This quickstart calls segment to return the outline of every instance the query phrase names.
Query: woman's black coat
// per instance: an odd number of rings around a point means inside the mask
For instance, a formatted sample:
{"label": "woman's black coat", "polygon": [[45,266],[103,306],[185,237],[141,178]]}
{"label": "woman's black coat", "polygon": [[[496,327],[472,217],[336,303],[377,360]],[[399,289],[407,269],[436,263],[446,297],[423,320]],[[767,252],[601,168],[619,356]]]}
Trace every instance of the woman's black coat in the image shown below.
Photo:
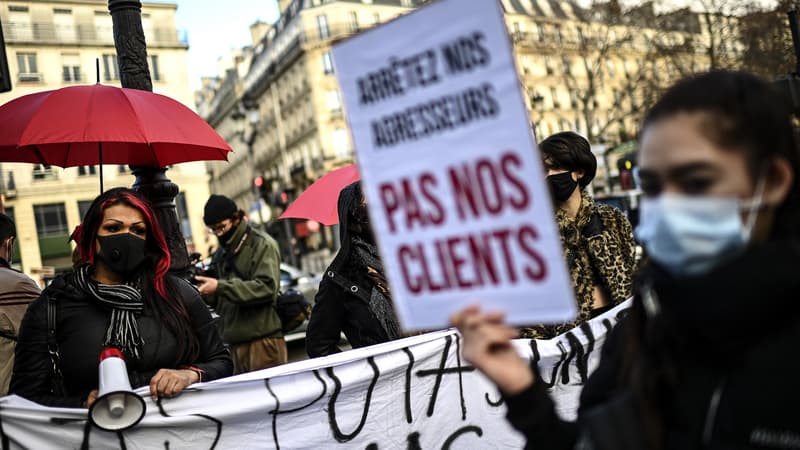
{"label": "woman's black coat", "polygon": [[[88,298],[84,292],[73,285],[69,275],[56,278],[29,307],[22,321],[10,392],[44,405],[81,408],[90,391],[98,388],[98,362],[111,312]],[[200,345],[200,355],[191,365],[204,371],[203,382],[232,375],[232,362],[208,309],[195,289],[184,280],[172,279],[179,289]],[[148,385],[152,376],[161,368],[179,369],[177,339],[154,316],[154,310],[145,302],[142,314],[137,317],[139,331],[144,342],[141,360],[126,361],[132,388]],[[51,395],[52,364],[47,348],[47,304],[50,296],[56,299],[57,334],[65,392],[65,397]]]}
{"label": "woman's black coat", "polygon": [[[338,344],[343,332],[353,348],[363,347],[391,340],[398,336],[392,336],[369,303],[380,302],[385,305],[384,313],[393,314],[387,299],[374,288],[374,283],[363,273],[353,269],[352,260],[352,238],[348,229],[349,212],[361,199],[360,189],[354,183],[341,191],[338,204],[341,248],[325,272],[315,299],[315,303],[306,332],[306,350],[310,357],[324,356],[339,352]],[[393,316],[388,320],[394,320]]]}
{"label": "woman's black coat", "polygon": [[[635,391],[623,372],[627,364],[641,360],[641,354],[631,354],[631,339],[641,344],[649,358],[670,361],[661,367],[669,369],[671,382],[651,393],[647,398],[664,416],[663,448],[667,450],[718,449],[800,449],[800,389],[796,381],[800,368],[800,303],[797,299],[800,283],[797,271],[800,247],[796,242],[776,242],[763,245],[703,276],[677,280],[654,266],[646,273],[634,307],[643,312],[642,294],[654,294],[661,310],[647,329],[649,334],[656,326],[665,332],[643,335],[633,331],[634,313],[622,321],[606,342],[599,367],[589,378],[582,392],[577,422],[563,421],[555,414],[553,402],[541,382],[518,395],[506,398],[509,418],[513,426],[525,434],[530,449],[643,449],[652,447],[644,442],[641,402],[633,401]],[[644,380],[652,381],[655,374],[650,370]]]}

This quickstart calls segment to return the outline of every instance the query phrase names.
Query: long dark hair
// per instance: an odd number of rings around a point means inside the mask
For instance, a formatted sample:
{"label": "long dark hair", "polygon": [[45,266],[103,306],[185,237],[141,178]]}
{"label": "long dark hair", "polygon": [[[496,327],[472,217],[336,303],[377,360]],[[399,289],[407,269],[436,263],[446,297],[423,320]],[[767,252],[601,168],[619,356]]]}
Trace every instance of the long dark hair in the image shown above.
{"label": "long dark hair", "polygon": [[[703,133],[710,141],[722,148],[742,153],[746,158],[751,177],[754,181],[763,169],[765,163],[781,157],[789,162],[795,174],[800,174],[800,161],[791,120],[791,111],[779,93],[768,83],[755,76],[740,72],[714,71],[696,75],[682,80],[671,87],[651,109],[645,117],[643,129],[662,119],[681,113],[704,113]],[[677,383],[672,353],[665,341],[672,329],[662,316],[649,317],[645,312],[642,295],[647,295],[648,271],[646,266],[638,281],[640,294],[636,296],[628,321],[628,330],[621,382],[630,386],[640,410],[647,447],[656,450],[663,448],[665,435],[664,414]],[[770,240],[796,236],[800,229],[800,195],[796,176],[788,196],[777,209]]]}
{"label": "long dark hair", "polygon": [[170,265],[171,259],[164,235],[147,200],[131,189],[119,187],[111,189],[96,197],[87,211],[82,223],[74,232],[72,238],[76,241],[82,262],[94,266],[96,257],[95,244],[98,231],[102,222],[105,210],[113,206],[122,204],[135,209],[141,212],[147,225],[146,246],[146,259],[138,275],[141,283],[143,301],[154,310],[157,317],[164,326],[176,336],[180,359],[178,365],[192,363],[199,355],[199,342],[178,285],[180,281],[167,275]]}

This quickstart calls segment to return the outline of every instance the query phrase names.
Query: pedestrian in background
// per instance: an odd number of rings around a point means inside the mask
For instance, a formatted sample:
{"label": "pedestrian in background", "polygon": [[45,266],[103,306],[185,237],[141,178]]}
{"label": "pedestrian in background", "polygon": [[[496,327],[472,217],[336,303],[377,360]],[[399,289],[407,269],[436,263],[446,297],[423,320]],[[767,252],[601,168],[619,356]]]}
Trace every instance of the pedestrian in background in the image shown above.
{"label": "pedestrian in background", "polygon": [[[171,258],[164,236],[148,203],[131,189],[114,188],[98,196],[90,206],[81,225],[73,235],[80,250],[82,263],[72,272],[57,277],[27,309],[21,325],[10,392],[47,406],[90,408],[98,394],[98,358],[103,349],[113,347],[123,352],[132,388],[149,385],[153,398],[177,396],[190,384],[230,376],[233,364],[207,308],[197,293],[186,281],[168,274]],[[50,331],[55,329],[55,355],[51,355]],[[55,319],[51,329],[49,319],[51,313]]]}
{"label": "pedestrian in background", "polygon": [[682,449],[796,449],[800,434],[797,406],[800,402],[800,388],[794,381],[800,362],[794,355],[800,338],[800,277],[796,276],[800,253],[800,159],[787,101],[769,83],[744,73],[717,71],[686,78],[668,90],[646,115],[640,140],[639,174],[642,191],[641,220],[637,233],[650,259],[638,278],[633,307],[607,338],[598,368],[591,374],[582,392],[577,422],[564,421],[558,416],[535,367],[527,367],[508,341],[516,335],[496,313],[483,314],[474,306],[454,315],[452,320],[464,336],[464,357],[496,383],[505,397],[510,423],[525,435],[529,449]]}
{"label": "pedestrian in background", "polygon": [[12,218],[0,212],[0,396],[7,395],[13,369],[15,347],[18,338],[20,323],[29,304],[39,296],[40,288],[32,279],[11,267],[14,244],[17,235],[15,225]]}
{"label": "pedestrian in background", "polygon": [[346,186],[339,195],[338,208],[341,247],[333,261],[328,267],[320,284],[306,334],[306,347],[308,355],[313,358],[339,352],[340,334],[344,333],[353,348],[357,348],[397,339],[401,334],[391,301],[391,295],[368,216],[365,198],[361,190],[360,181]]}
{"label": "pedestrian in background", "polygon": [[251,227],[244,218],[244,214],[230,198],[220,195],[211,195],[204,208],[204,222],[217,237],[219,244],[212,258],[211,271],[216,273],[216,277],[196,276],[198,290],[207,302],[223,318],[223,340],[231,346],[236,374],[277,366],[287,362],[288,354],[280,319],[275,307],[280,287],[280,255],[277,243],[273,238]]}
{"label": "pedestrian in background", "polygon": [[635,267],[635,244],[630,223],[621,211],[611,206],[595,203],[585,190],[596,174],[597,162],[586,139],[573,132],[560,132],[549,137],[538,144],[547,173],[547,180],[556,211],[556,218],[566,262],[571,275],[578,308],[578,316],[573,322],[522,329],[522,336],[528,338],[549,339],[565,332],[606,311],[630,297]]}

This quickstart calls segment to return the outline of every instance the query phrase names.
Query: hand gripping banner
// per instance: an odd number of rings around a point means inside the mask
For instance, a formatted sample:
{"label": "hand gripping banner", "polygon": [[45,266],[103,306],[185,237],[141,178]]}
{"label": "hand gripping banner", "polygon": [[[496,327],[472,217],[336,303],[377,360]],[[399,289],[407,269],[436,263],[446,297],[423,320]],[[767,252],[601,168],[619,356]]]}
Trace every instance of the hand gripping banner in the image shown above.
{"label": "hand gripping banner", "polygon": [[[281,449],[420,449],[522,448],[523,440],[505,421],[506,409],[496,387],[460,357],[462,338],[453,330],[445,330],[202,384],[193,385],[176,398],[152,401],[146,388],[135,391],[147,402],[147,413],[140,423],[127,431],[105,432],[89,424],[86,409],[47,408],[13,395],[0,399],[0,445],[2,449],[35,448],[213,449],[244,448]],[[607,335],[630,302],[625,302],[602,316],[551,340],[518,340],[514,343],[522,356],[538,363],[542,377],[539,381],[547,384],[563,418],[574,418],[582,385],[599,362],[601,348]]]}

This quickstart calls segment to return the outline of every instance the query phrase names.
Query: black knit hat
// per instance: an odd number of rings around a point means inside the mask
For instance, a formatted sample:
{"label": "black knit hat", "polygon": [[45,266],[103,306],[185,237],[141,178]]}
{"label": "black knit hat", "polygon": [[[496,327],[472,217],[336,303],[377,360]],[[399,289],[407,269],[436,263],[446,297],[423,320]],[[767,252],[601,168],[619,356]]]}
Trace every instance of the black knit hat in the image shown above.
{"label": "black knit hat", "polygon": [[207,202],[205,206],[203,219],[205,224],[209,226],[216,224],[226,219],[234,217],[238,210],[237,205],[232,200],[225,196],[221,195],[212,194]]}
{"label": "black knit hat", "polygon": [[6,214],[0,213],[0,240],[4,240],[10,237],[16,237],[16,228],[14,223],[12,219],[8,216]]}

